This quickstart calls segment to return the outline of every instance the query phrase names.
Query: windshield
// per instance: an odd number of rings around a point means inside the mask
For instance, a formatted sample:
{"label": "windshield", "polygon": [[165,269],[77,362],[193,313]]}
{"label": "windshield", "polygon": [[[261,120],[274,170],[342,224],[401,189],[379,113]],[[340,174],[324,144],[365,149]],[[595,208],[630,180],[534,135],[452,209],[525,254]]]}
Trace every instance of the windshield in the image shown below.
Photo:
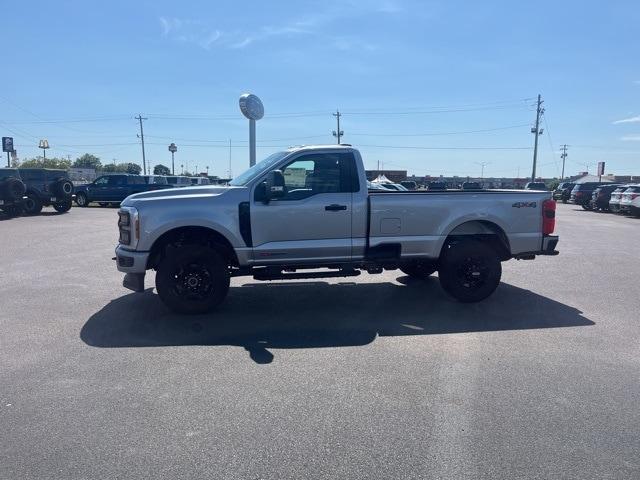
{"label": "windshield", "polygon": [[273,154],[251,167],[240,175],[233,179],[229,184],[233,186],[243,186],[270,169],[274,165],[290,153],[286,151],[281,151]]}

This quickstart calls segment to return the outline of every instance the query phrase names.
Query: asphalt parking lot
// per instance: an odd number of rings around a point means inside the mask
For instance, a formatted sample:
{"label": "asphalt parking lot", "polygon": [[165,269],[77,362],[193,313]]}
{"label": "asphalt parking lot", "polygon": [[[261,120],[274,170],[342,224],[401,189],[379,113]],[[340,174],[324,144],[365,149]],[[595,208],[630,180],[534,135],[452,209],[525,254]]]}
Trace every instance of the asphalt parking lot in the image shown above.
{"label": "asphalt parking lot", "polygon": [[247,277],[233,279],[229,298],[214,316],[180,317],[169,313],[153,293],[153,275],[147,275],[148,291],[137,295],[121,287],[122,277],[111,260],[117,235],[115,208],[74,208],[62,216],[46,209],[42,215],[0,221],[0,479],[47,478],[199,478],[208,479],[363,478],[398,479],[509,478],[640,479],[640,219],[586,212],[571,205],[558,205],[559,256],[504,264],[503,283],[489,300],[475,305],[458,304],[444,295],[435,278],[413,282],[398,271],[336,280],[263,283]]}

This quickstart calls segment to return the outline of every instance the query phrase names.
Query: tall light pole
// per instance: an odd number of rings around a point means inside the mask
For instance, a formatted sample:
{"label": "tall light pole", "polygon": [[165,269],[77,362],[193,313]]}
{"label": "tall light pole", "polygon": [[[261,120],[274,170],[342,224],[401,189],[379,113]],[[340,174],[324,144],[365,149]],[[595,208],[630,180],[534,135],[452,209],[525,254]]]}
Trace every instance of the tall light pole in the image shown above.
{"label": "tall light pole", "polygon": [[172,175],[175,175],[174,164],[174,155],[177,150],[177,145],[176,147],[175,143],[171,143],[168,147],[168,149],[171,153],[172,163]]}
{"label": "tall light pole", "polygon": [[249,136],[250,158],[250,167],[255,165],[256,161],[256,121],[264,117],[264,108],[260,99],[255,95],[247,93],[240,96],[239,101],[240,110],[245,117],[249,119]]}
{"label": "tall light pole", "polygon": [[43,157],[46,161],[46,149],[49,149],[50,147],[47,139],[41,139],[39,142],[39,149],[40,147],[43,151]]}
{"label": "tall light pole", "polygon": [[534,148],[533,159],[533,165],[532,169],[531,182],[535,182],[536,174],[537,155],[538,147],[538,139],[539,135],[543,133],[543,129],[539,128],[541,115],[544,113],[544,109],[542,107],[542,103],[545,103],[541,100],[541,96],[542,95],[538,94],[537,101],[536,118],[535,127],[531,127],[531,133],[535,134]]}
{"label": "tall light pole", "polygon": [[209,176],[209,167],[207,164],[206,169],[206,173],[208,179]]}

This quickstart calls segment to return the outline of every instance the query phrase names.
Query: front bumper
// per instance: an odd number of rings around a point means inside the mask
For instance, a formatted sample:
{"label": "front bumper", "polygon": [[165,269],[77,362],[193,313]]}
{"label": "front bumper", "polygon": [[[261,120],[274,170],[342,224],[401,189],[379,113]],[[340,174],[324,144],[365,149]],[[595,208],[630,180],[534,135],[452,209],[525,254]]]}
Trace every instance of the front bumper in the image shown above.
{"label": "front bumper", "polygon": [[118,271],[126,273],[140,273],[144,274],[146,271],[149,252],[143,252],[127,250],[122,245],[118,245],[115,250],[117,267]]}

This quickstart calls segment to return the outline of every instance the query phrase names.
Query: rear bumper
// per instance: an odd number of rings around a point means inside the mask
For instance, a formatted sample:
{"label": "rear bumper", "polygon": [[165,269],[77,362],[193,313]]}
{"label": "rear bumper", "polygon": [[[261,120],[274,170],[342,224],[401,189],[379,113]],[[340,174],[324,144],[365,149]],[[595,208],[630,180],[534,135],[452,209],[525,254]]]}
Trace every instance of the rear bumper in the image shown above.
{"label": "rear bumper", "polygon": [[543,237],[542,246],[541,250],[537,251],[529,252],[524,252],[517,254],[512,257],[519,260],[527,260],[534,259],[537,255],[554,256],[558,255],[560,253],[556,249],[559,240],[559,236],[555,235],[548,235]]}

